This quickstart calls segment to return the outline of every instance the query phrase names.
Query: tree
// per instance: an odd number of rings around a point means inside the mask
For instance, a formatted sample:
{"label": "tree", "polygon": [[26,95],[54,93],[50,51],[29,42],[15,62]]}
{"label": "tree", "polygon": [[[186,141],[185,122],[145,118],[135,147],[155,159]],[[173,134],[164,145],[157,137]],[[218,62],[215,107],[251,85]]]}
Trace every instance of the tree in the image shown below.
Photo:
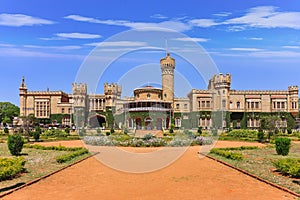
{"label": "tree", "polygon": [[19,116],[20,111],[19,107],[9,102],[0,102],[0,122],[2,122],[5,126],[8,123],[12,123],[14,117]]}
{"label": "tree", "polygon": [[261,119],[261,124],[260,128],[264,130],[267,130],[269,132],[268,135],[268,139],[270,139],[270,137],[273,133],[274,135],[275,130],[278,129],[277,125],[278,127],[279,117],[276,115],[268,115],[270,116],[266,116]]}

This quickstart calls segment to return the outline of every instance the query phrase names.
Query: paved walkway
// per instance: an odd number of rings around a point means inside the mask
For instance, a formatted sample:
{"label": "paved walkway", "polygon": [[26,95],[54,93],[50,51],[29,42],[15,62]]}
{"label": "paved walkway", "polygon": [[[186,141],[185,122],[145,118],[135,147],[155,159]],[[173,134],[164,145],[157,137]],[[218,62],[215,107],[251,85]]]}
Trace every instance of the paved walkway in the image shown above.
{"label": "paved walkway", "polygon": [[[247,176],[228,167],[207,158],[199,158],[198,153],[200,147],[190,147],[183,156],[171,165],[161,170],[150,173],[138,174],[132,174],[116,171],[104,165],[94,158],[90,158],[80,163],[66,169],[35,184],[17,191],[5,197],[4,200],[30,200],[41,199],[45,200],[56,199],[72,200],[77,199],[178,199],[220,199],[224,200],[229,199],[253,199],[257,200],[268,199],[276,200],[295,199],[292,195],[272,187],[253,178]],[[233,143],[219,143],[220,146],[241,146]]]}

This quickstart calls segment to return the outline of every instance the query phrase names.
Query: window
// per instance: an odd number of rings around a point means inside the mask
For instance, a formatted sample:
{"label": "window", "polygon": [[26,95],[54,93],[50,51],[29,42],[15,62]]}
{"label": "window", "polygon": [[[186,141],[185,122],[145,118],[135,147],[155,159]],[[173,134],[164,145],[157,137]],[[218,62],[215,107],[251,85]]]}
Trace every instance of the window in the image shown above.
{"label": "window", "polygon": [[65,112],[64,108],[62,108],[61,113],[64,114],[64,110]]}
{"label": "window", "polygon": [[283,108],[284,110],[285,106],[285,102],[281,102],[281,108]]}
{"label": "window", "polygon": [[201,104],[202,104],[201,107],[204,108],[205,108],[205,101],[202,101]]}
{"label": "window", "polygon": [[254,109],[254,102],[251,102],[251,109]]}
{"label": "window", "polygon": [[184,109],[188,109],[187,106],[187,104],[184,104]]}
{"label": "window", "polygon": [[259,102],[255,102],[255,108],[258,109],[259,109]]}
{"label": "window", "polygon": [[236,104],[237,109],[240,109],[240,103],[239,100]]}
{"label": "window", "polygon": [[179,104],[176,104],[176,109],[179,109]]}
{"label": "window", "polygon": [[211,107],[210,102],[211,101],[206,101],[206,105],[208,109],[209,108]]}
{"label": "window", "polygon": [[226,100],[222,100],[222,108],[226,108]]}
{"label": "window", "polygon": [[277,108],[280,108],[280,102],[277,102]]}
{"label": "window", "polygon": [[232,109],[232,101],[230,101],[230,109]]}
{"label": "window", "polygon": [[68,108],[68,113],[71,113],[71,108]]}
{"label": "window", "polygon": [[181,119],[180,118],[176,118],[175,121],[175,126],[177,127],[181,127]]}
{"label": "window", "polygon": [[148,99],[152,96],[148,93],[147,96]]}

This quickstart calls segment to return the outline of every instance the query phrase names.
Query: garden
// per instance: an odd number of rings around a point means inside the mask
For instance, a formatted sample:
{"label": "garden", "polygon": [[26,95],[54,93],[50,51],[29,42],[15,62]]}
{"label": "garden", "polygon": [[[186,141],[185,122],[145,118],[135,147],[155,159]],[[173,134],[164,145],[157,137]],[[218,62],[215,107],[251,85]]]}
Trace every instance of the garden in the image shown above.
{"label": "garden", "polygon": [[264,147],[260,148],[253,146],[248,147],[226,148],[215,148],[211,150],[209,155],[216,159],[220,160],[233,166],[255,175],[263,179],[271,182],[293,191],[296,193],[300,194],[300,142],[295,141],[293,142],[288,138],[276,137],[274,144],[270,143]]}
{"label": "garden", "polygon": [[0,193],[8,191],[14,188],[22,185],[36,179],[49,174],[65,167],[80,160],[85,158],[90,155],[86,148],[78,147],[51,146],[44,146],[37,144],[31,145],[24,139],[22,135],[18,134],[14,134],[12,135],[6,136],[6,141],[3,135],[0,145],[0,156],[1,154],[0,163]]}

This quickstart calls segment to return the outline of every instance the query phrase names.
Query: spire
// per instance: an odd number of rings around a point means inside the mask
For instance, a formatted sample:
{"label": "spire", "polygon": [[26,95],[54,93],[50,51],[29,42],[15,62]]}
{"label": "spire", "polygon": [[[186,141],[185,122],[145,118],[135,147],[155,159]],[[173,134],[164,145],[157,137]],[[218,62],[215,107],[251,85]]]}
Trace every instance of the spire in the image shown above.
{"label": "spire", "polygon": [[22,81],[20,87],[21,88],[27,88],[25,83],[25,79],[23,75],[22,77]]}
{"label": "spire", "polygon": [[165,45],[166,55],[168,56],[169,55],[168,48],[167,38],[165,38]]}

